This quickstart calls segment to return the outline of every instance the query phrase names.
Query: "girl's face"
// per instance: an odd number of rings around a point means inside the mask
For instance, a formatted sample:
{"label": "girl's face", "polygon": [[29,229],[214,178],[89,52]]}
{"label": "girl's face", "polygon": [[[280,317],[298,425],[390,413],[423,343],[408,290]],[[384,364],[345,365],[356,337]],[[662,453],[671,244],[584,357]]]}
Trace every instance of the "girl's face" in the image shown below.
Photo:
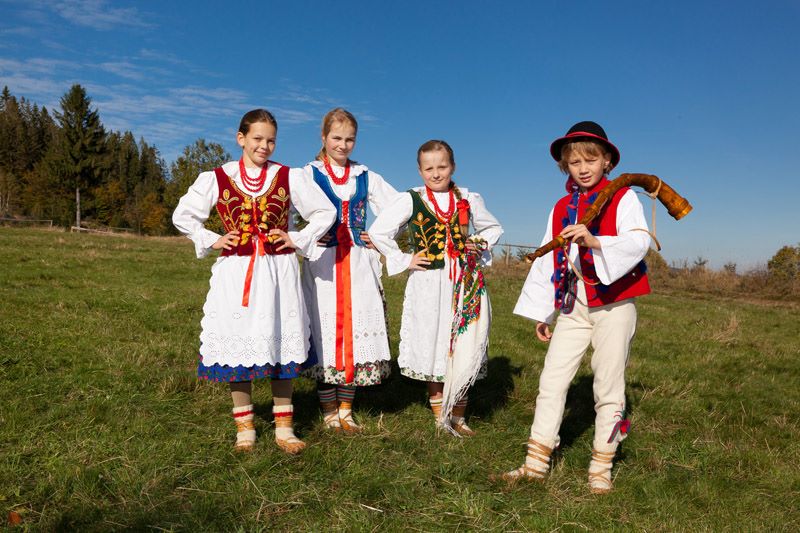
{"label": "girl's face", "polygon": [[605,173],[606,169],[610,162],[610,155],[606,154],[598,155],[589,154],[581,151],[573,150],[567,158],[568,170],[570,176],[578,185],[584,191],[593,187],[601,180]]}
{"label": "girl's face", "polygon": [[443,149],[432,150],[434,151],[421,152],[419,160],[419,172],[426,186],[435,192],[444,192],[448,190],[455,167],[451,164],[448,152]]}
{"label": "girl's face", "polygon": [[322,137],[324,148],[330,160],[333,160],[338,166],[345,166],[355,145],[356,139],[356,131],[352,124],[345,121],[335,121],[332,124],[328,134]]}
{"label": "girl's face", "polygon": [[237,132],[237,143],[242,147],[245,166],[254,167],[259,167],[265,164],[274,151],[276,142],[276,130],[275,126],[267,122],[257,122],[250,125],[247,135]]}

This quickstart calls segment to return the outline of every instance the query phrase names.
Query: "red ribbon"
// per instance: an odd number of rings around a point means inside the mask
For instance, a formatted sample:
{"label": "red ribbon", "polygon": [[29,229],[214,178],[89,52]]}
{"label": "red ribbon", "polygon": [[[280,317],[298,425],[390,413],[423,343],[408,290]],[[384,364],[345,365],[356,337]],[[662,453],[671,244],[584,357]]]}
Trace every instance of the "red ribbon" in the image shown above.
{"label": "red ribbon", "polygon": [[257,255],[264,256],[266,252],[263,244],[269,240],[268,234],[261,232],[259,227],[255,199],[252,202],[252,227],[254,232],[252,237],[253,245],[253,249],[246,274],[243,291],[242,304],[243,307],[249,307],[249,298],[251,290],[251,286],[255,260]]}
{"label": "red ribbon", "polygon": [[336,256],[336,286],[337,290],[336,315],[336,371],[345,371],[345,383],[352,383],[354,379],[352,306],[350,260],[350,250],[353,245],[348,225],[349,201],[342,201],[342,221],[337,229],[336,235],[337,239]]}
{"label": "red ribbon", "polygon": [[458,211],[459,224],[463,226],[468,225],[469,221],[469,210],[470,206],[468,201],[463,198],[456,203],[456,207]]}
{"label": "red ribbon", "polygon": [[254,245],[246,274],[244,285],[242,301],[242,307],[249,307],[249,299],[255,260],[257,255],[261,256],[265,255],[264,241],[267,241],[267,235],[258,231],[257,233],[253,235],[253,241]]}

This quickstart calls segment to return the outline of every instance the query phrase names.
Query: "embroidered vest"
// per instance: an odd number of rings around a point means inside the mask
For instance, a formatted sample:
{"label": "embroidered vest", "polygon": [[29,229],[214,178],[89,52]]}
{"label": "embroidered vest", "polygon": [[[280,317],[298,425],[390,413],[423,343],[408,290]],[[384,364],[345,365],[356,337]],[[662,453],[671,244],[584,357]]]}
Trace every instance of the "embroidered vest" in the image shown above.
{"label": "embroidered vest", "polygon": [[290,205],[289,167],[281,166],[266,192],[255,198],[240,189],[221,168],[216,168],[215,172],[219,189],[219,198],[216,206],[226,233],[235,230],[240,232],[238,246],[229,250],[222,250],[221,256],[235,255],[248,256],[254,252],[254,239],[261,238],[266,253],[272,255],[295,253],[290,247],[277,251],[278,246],[267,241],[266,235],[270,229],[281,229],[288,232],[289,209]]}
{"label": "embroidered vest", "polygon": [[[445,263],[444,258],[447,252],[445,227],[437,218],[422,198],[420,193],[414,190],[408,190],[411,196],[413,204],[411,218],[407,221],[410,239],[415,253],[427,248],[427,256],[431,263],[427,266],[428,270],[444,268]],[[461,235],[461,229],[458,223],[458,211],[454,210],[453,215],[449,222],[451,236],[456,250],[463,253],[465,236]]]}
{"label": "embroidered vest", "polygon": [[[650,288],[646,272],[646,265],[643,260],[629,272],[609,286],[600,283],[595,269],[592,249],[580,246],[579,257],[581,272],[585,280],[596,285],[585,284],[588,307],[597,307],[630,298],[650,294]],[[569,194],[558,201],[554,208],[552,224],[552,235],[554,239],[568,225],[575,223],[595,200],[599,191],[611,182],[605,178],[590,192]],[[616,192],[588,227],[592,235],[616,236],[617,209],[622,196],[630,189],[626,187]],[[562,247],[553,252],[554,272],[552,280],[555,290],[555,307],[560,310],[565,298],[565,284],[569,267]]]}
{"label": "embroidered vest", "polygon": [[[366,246],[359,235],[366,230],[368,183],[368,171],[366,170],[354,178],[356,182],[356,188],[355,192],[348,202],[348,226],[350,230],[353,244],[357,246]],[[338,246],[337,231],[343,220],[342,206],[343,202],[333,191],[328,177],[316,167],[312,165],[314,179],[328,198],[337,209],[337,220],[327,232],[330,239],[324,246],[329,247]]]}

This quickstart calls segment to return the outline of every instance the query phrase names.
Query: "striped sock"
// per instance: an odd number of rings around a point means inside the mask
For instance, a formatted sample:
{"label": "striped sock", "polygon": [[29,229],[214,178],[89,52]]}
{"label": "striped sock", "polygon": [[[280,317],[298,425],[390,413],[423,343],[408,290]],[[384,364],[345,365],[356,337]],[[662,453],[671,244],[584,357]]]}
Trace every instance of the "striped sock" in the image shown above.
{"label": "striped sock", "polygon": [[336,392],[339,403],[338,412],[339,420],[344,430],[354,432],[362,429],[355,422],[352,416],[352,406],[356,391],[355,386],[348,386],[338,385]]}
{"label": "striped sock", "polygon": [[337,391],[336,387],[324,388],[320,388],[319,385],[317,390],[323,415],[324,423],[327,428],[342,428],[339,420],[337,398]]}
{"label": "striped sock", "polygon": [[443,399],[441,397],[437,399],[429,398],[430,407],[437,422],[441,413]]}
{"label": "striped sock", "polygon": [[254,446],[256,439],[256,433],[254,425],[254,417],[253,404],[232,408],[233,417],[237,428],[236,442],[234,447],[238,450],[249,450]]}
{"label": "striped sock", "polygon": [[465,413],[468,403],[468,396],[466,395],[461,399],[455,403],[451,414],[451,422],[455,425],[465,424]]}
{"label": "striped sock", "polygon": [[276,438],[286,440],[295,436],[293,430],[293,405],[278,406],[273,406],[273,414],[276,428],[275,430]]}
{"label": "striped sock", "polygon": [[465,413],[468,403],[468,397],[465,395],[464,397],[454,404],[450,419],[451,425],[456,432],[462,436],[474,436],[475,432],[466,424]]}

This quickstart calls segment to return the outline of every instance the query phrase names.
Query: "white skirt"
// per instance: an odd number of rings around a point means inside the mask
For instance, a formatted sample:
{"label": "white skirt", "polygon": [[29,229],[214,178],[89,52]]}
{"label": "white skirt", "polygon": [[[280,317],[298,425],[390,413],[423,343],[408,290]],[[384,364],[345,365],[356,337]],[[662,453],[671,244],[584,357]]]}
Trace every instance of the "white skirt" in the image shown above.
{"label": "white skirt", "polygon": [[201,322],[200,349],[203,365],[210,366],[215,364],[232,366],[275,365],[301,364],[306,360],[309,346],[309,324],[301,284],[298,261],[295,254],[258,256],[255,261],[248,308],[242,306],[243,289],[250,256],[234,256],[220,257],[212,267],[209,292],[203,309],[204,316]]}
{"label": "white skirt", "polygon": [[[449,279],[450,265],[450,258],[445,255],[445,266],[441,269],[411,272],[406,286],[401,323],[398,363],[402,374],[413,379],[436,382],[444,382],[449,352],[453,317],[453,282]],[[485,377],[487,357],[485,349],[482,358],[478,378]],[[488,302],[483,308],[490,313]]]}
{"label": "white skirt", "polygon": [[[353,361],[356,368],[374,368],[373,363],[391,360],[380,277],[382,268],[377,251],[355,246],[350,249],[351,300],[353,332]],[[336,315],[337,295],[336,272],[336,247],[323,249],[319,259],[304,261],[302,278],[305,298],[310,318],[313,349],[317,358],[317,366],[326,369],[326,381],[339,382],[330,369],[336,367]],[[322,375],[315,372],[315,377]]]}

